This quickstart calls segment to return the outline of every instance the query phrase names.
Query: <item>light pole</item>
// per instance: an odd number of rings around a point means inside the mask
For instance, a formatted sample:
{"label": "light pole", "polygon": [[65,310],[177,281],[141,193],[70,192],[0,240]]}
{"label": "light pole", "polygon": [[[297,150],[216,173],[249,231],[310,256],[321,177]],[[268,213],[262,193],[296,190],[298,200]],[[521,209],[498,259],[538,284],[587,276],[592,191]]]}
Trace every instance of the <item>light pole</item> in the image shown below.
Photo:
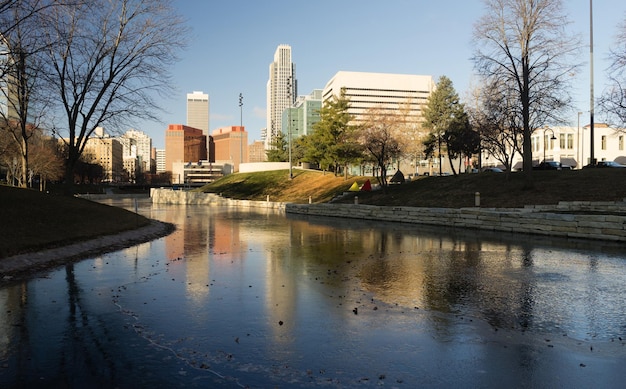
{"label": "light pole", "polygon": [[590,164],[595,165],[594,144],[594,78],[593,55],[593,19],[592,4],[592,0],[590,0],[589,4],[590,8],[590,122],[589,126],[590,130]]}
{"label": "light pole", "polygon": [[551,138],[549,139],[552,140],[552,141],[557,139],[554,134],[554,132],[552,129],[548,128],[544,129],[544,139],[543,158],[543,162],[547,161],[546,160],[546,131],[550,131],[552,134]]}
{"label": "light pole", "polygon": [[239,136],[240,140],[240,150],[239,160],[240,158],[239,164],[243,163],[243,148],[242,144],[243,140],[243,127],[242,114],[243,100],[243,96],[241,92],[239,95],[240,119],[240,132]]}
{"label": "light pole", "polygon": [[289,170],[289,179],[293,179],[292,166],[292,161],[291,138],[291,116],[292,94],[292,79],[290,75],[287,80],[287,94],[289,102],[287,109],[288,109],[288,123],[287,127],[288,135],[288,148]]}
{"label": "light pole", "polygon": [[582,148],[584,144],[584,139],[580,135],[580,117],[583,112],[578,111],[578,115],[577,130],[578,145],[579,145],[577,154],[578,164],[580,164],[580,168],[584,167],[582,159],[584,155]]}

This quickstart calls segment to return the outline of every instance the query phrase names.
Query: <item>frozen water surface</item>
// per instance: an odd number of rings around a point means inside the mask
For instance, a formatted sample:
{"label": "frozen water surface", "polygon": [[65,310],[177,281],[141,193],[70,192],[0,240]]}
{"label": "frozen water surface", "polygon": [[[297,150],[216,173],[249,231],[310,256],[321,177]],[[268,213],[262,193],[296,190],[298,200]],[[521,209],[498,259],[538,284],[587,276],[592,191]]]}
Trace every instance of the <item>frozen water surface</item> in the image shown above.
{"label": "frozen water surface", "polygon": [[[31,280],[0,283],[0,387],[115,387],[119,388],[198,387],[242,387],[259,388],[324,387],[337,388],[379,386],[403,388],[486,387],[621,387],[626,377],[626,248],[618,244],[566,240],[340,219],[290,217],[266,211],[251,212],[219,207],[143,205],[138,210],[147,216],[177,224],[177,232],[162,239],[56,269]],[[133,207],[132,203],[116,202],[120,206]]]}

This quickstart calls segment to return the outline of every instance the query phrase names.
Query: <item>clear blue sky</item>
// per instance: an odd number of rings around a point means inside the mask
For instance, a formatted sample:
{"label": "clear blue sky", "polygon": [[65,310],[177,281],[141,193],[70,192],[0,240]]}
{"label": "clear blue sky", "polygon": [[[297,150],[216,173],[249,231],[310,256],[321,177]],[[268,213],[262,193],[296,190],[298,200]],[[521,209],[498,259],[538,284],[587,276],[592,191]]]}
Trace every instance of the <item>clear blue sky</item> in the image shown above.
{"label": "clear blue sky", "polygon": [[[240,124],[239,92],[243,94],[243,124],[249,133],[249,141],[260,140],[261,128],[265,127],[266,91],[269,65],[278,44],[289,44],[292,48],[292,58],[296,66],[299,95],[308,94],[314,89],[322,88],[338,70],[431,75],[437,78],[443,74],[451,79],[459,95],[464,98],[473,80],[472,46],[472,27],[484,11],[482,0],[442,0],[436,1],[414,0],[326,0],[306,1],[284,0],[175,0],[174,4],[192,29],[191,42],[173,71],[176,93],[169,99],[160,101],[166,110],[161,115],[162,123],[142,123],[137,127],[151,136],[155,147],[164,147],[164,135],[167,124],[186,123],[186,94],[197,90],[210,95],[210,129]],[[609,48],[614,45],[618,22],[626,18],[626,4],[621,0],[595,0],[594,5],[594,80],[596,97],[602,92]],[[580,34],[584,45],[581,60],[585,63],[575,81],[577,88],[573,93],[580,111],[589,111],[589,0],[566,0],[565,6],[573,23],[572,30]],[[576,124],[577,114],[572,112],[572,125]]]}

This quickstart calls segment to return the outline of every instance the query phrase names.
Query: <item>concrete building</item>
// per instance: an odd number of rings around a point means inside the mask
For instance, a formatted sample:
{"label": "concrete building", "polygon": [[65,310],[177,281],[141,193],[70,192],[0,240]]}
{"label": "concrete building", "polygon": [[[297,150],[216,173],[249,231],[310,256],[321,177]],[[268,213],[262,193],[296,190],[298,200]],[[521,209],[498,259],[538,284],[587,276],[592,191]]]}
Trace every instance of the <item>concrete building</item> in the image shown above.
{"label": "concrete building", "polygon": [[[339,97],[343,88],[350,103],[349,113],[353,118],[353,124],[357,125],[366,122],[375,109],[380,114],[399,115],[408,124],[407,131],[410,129],[413,142],[417,143],[426,136],[426,132],[421,130],[419,124],[422,120],[422,110],[436,85],[431,75],[395,74],[339,71],[328,82],[323,89],[322,98],[324,102],[330,100],[333,96]],[[400,170],[406,174],[417,174],[425,171],[438,170],[438,166],[439,160],[424,160],[422,154],[418,152],[412,152],[412,158],[405,158],[400,161]],[[365,171],[353,171],[354,174],[373,174],[372,166],[365,166]],[[389,169],[387,173],[390,177],[396,172]],[[441,158],[442,164],[446,163],[447,158]],[[399,167],[394,162],[393,169]]]}
{"label": "concrete building", "polygon": [[[209,129],[210,115],[210,104],[209,95],[204,93],[201,91],[194,91],[193,93],[187,94],[187,120],[186,125],[195,128],[200,129],[206,137],[208,143],[210,137]],[[207,150],[209,146],[207,142]]]}
{"label": "concrete building", "polygon": [[297,81],[295,77],[295,65],[292,61],[291,47],[288,45],[280,44],[274,54],[274,60],[269,66],[269,78],[267,84],[267,122],[264,140],[265,148],[269,149],[274,139],[282,129],[282,123],[283,111],[292,105],[297,95]]}
{"label": "concrete building", "polygon": [[172,180],[176,183],[182,183],[182,176],[178,177],[173,170],[173,165],[177,162],[186,163],[207,160],[207,139],[202,130],[190,127],[180,124],[170,124],[165,134],[165,169],[172,172]]}
{"label": "concrete building", "polygon": [[263,162],[267,161],[267,156],[263,141],[255,141],[248,146],[248,162],[251,163]]}
{"label": "concrete building", "polygon": [[310,135],[314,130],[313,125],[321,120],[319,112],[322,106],[322,89],[314,89],[311,94],[303,96],[299,96],[293,106],[286,109],[283,113],[282,122],[283,120],[282,131],[286,138],[291,134],[292,140],[303,135]]}
{"label": "concrete building", "polygon": [[204,93],[201,91],[195,91],[192,93],[187,94],[187,126],[202,130],[205,135],[208,135],[209,127],[209,113],[210,109],[209,102],[209,95]]}
{"label": "concrete building", "polygon": [[231,126],[217,129],[212,132],[212,136],[215,146],[215,161],[228,161],[232,162],[235,172],[239,171],[239,167],[240,163],[248,163],[248,134],[243,126]]}
{"label": "concrete building", "polygon": [[104,129],[100,127],[96,129],[93,137],[87,140],[82,156],[85,162],[99,164],[103,169],[103,182],[118,182],[122,181],[123,175],[123,148],[121,143],[116,138],[112,138],[105,134]]}
{"label": "concrete building", "polygon": [[14,64],[13,58],[10,51],[1,38],[0,41],[0,67],[3,71],[0,71],[0,118],[7,121],[16,120],[19,118],[18,111],[18,104],[16,82],[16,78],[13,64]]}
{"label": "concrete building", "polygon": [[166,172],[166,160],[165,149],[154,149],[155,162],[156,166],[156,172],[157,174]]}
{"label": "concrete building", "polygon": [[132,182],[139,174],[150,173],[152,169],[152,160],[151,156],[152,146],[152,140],[148,135],[143,132],[131,129],[117,139],[122,144],[124,168]]}
{"label": "concrete building", "polygon": [[422,109],[436,85],[431,75],[415,75],[340,71],[328,81],[322,93],[322,101],[327,101],[333,96],[339,97],[342,89],[345,89],[346,96],[350,101],[349,113],[353,116],[356,123],[366,121],[369,109],[378,108],[386,113],[395,114],[407,114],[409,120],[421,121]]}
{"label": "concrete building", "polygon": [[199,161],[197,162],[189,162],[185,163],[181,162],[175,162],[173,166],[172,183],[188,186],[200,186],[214,181],[224,176],[224,174],[228,174],[232,173],[232,165],[226,164],[228,165],[217,164],[207,161]]}
{"label": "concrete building", "polygon": [[[558,161],[577,170],[590,163],[591,142],[589,126],[580,127],[558,126],[546,127],[535,130],[531,136],[531,143],[533,166],[543,161]],[[603,123],[594,123],[594,156],[597,161],[615,161],[622,164],[626,164],[626,155],[625,144],[626,130],[612,128]],[[486,153],[482,153],[482,167],[503,167],[501,163]],[[523,158],[519,153],[513,159],[512,168],[514,171],[523,169]]]}

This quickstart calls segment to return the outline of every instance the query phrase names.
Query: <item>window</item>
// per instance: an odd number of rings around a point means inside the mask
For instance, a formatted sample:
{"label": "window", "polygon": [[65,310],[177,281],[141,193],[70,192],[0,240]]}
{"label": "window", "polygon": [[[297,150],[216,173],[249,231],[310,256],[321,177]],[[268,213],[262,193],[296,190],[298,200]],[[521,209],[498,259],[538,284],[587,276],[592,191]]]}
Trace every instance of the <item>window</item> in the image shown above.
{"label": "window", "polygon": [[559,137],[559,146],[561,149],[565,149],[566,147],[566,135],[564,134],[560,134]]}
{"label": "window", "polygon": [[574,138],[573,134],[567,134],[567,149],[573,150],[573,144]]}
{"label": "window", "polygon": [[623,136],[621,134],[618,138],[618,144],[619,150],[623,150],[624,148]]}
{"label": "window", "polygon": [[606,136],[602,136],[601,139],[601,148],[602,150],[606,150],[607,145],[606,144]]}

